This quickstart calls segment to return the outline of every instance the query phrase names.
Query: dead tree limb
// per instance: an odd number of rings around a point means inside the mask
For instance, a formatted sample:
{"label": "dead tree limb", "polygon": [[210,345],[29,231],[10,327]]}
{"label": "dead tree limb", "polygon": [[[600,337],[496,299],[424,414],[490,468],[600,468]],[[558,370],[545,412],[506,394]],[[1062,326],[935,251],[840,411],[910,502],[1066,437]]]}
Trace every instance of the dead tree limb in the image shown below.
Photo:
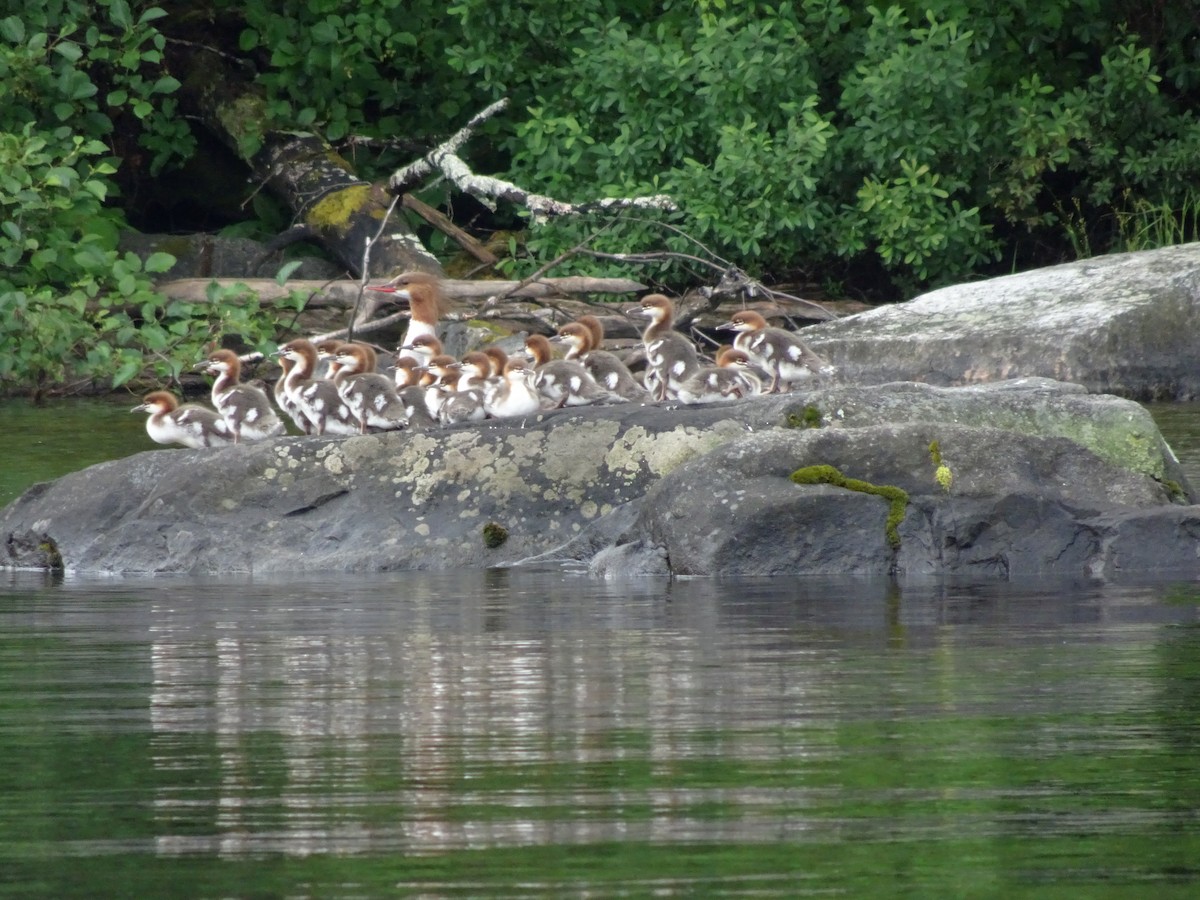
{"label": "dead tree limb", "polygon": [[475,128],[507,106],[507,99],[502,99],[490,105],[475,116],[460,130],[421,159],[395,172],[389,180],[389,189],[396,193],[403,192],[435,172],[439,172],[460,190],[486,203],[488,199],[509,201],[529,208],[536,223],[555,216],[612,211],[631,208],[673,210],[677,208],[673,200],[665,195],[628,198],[605,198],[585,203],[569,203],[532,192],[502,179],[475,174],[457,152],[470,137]]}

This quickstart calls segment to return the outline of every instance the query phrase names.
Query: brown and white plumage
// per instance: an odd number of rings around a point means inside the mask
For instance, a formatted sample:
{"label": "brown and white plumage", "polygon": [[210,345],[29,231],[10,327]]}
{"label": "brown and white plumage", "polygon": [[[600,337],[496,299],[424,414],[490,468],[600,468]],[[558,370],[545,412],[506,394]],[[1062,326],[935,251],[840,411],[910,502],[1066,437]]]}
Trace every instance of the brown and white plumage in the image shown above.
{"label": "brown and white plumage", "polygon": [[718,353],[716,366],[703,366],[692,376],[680,385],[677,392],[678,399],[685,403],[703,403],[737,399],[762,392],[762,382],[746,365],[750,360],[744,352],[734,348],[727,348]]}
{"label": "brown and white plumage", "polygon": [[178,444],[195,449],[233,443],[233,434],[223,418],[215,411],[192,404],[180,404],[175,395],[167,391],[154,391],[143,397],[142,403],[132,408],[132,412],[150,412],[145,429],[152,440],[161,444]]}
{"label": "brown and white plumage", "polygon": [[305,339],[296,339],[281,346],[276,353],[289,359],[295,364],[286,376],[284,388],[290,400],[295,403],[309,423],[312,434],[319,435],[329,434],[348,435],[359,433],[358,421],[339,394],[337,388],[332,381],[314,377],[318,362],[318,352],[312,342]]}
{"label": "brown and white plumage", "polygon": [[657,401],[675,397],[679,386],[698,371],[700,364],[696,349],[689,339],[673,329],[675,314],[674,305],[670,299],[661,294],[652,294],[642,298],[639,309],[634,312],[650,319],[650,323],[642,334],[646,351],[647,365],[644,382],[647,389]]}
{"label": "brown and white plumage", "polygon": [[536,414],[541,408],[541,397],[531,383],[535,373],[523,359],[511,358],[506,363],[502,382],[489,388],[485,395],[485,409],[487,414],[495,418],[525,417]]}
{"label": "brown and white plumage", "polygon": [[640,402],[650,399],[649,392],[641,385],[625,363],[615,354],[599,348],[603,337],[603,325],[596,316],[585,315],[575,322],[566,325],[559,329],[558,339],[566,348],[565,359],[579,359],[598,384],[629,401]]}
{"label": "brown and white plumage", "polygon": [[369,429],[394,430],[406,427],[407,421],[404,406],[397,393],[394,380],[376,371],[377,359],[374,349],[368,345],[359,343],[342,343],[332,355],[339,368],[333,380],[343,401],[347,404],[358,421],[360,433],[366,434]]}
{"label": "brown and white plumage", "polygon": [[285,434],[285,427],[273,408],[265,391],[258,386],[240,383],[241,361],[237,354],[227,349],[218,349],[208,356],[207,360],[198,366],[215,377],[211,392],[212,403],[216,411],[225,421],[233,437],[234,442],[263,440]]}
{"label": "brown and white plumage", "polygon": [[583,364],[576,360],[555,359],[549,339],[545,335],[533,334],[525,339],[525,347],[534,362],[535,373],[534,386],[551,407],[580,406],[604,402],[625,402],[623,397],[599,385]]}
{"label": "brown and white plumage", "polygon": [[418,338],[424,335],[436,337],[438,322],[444,306],[439,279],[435,276],[422,272],[407,272],[398,277],[393,285],[371,286],[371,290],[392,294],[396,299],[407,303],[410,310],[410,319],[397,356],[411,355],[409,346]]}
{"label": "brown and white plumage", "polygon": [[771,377],[768,393],[778,392],[785,386],[835,374],[835,368],[807,346],[797,334],[780,328],[770,327],[762,315],[752,310],[743,310],[733,315],[729,322],[719,325],[719,329],[737,332],[733,347],[742,351]]}

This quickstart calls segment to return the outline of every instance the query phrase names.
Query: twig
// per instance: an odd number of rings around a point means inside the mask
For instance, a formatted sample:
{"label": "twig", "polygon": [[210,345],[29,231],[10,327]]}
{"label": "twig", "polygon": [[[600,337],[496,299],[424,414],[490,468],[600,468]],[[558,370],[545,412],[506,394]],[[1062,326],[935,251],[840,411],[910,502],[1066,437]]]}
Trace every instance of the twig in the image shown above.
{"label": "twig", "polygon": [[617,220],[613,220],[588,236],[574,247],[564,252],[553,260],[537,269],[534,273],[505,290],[488,298],[482,308],[486,312],[502,300],[510,296],[519,290],[537,281],[548,272],[560,264],[583,250],[590,243],[595,240],[612,227]]}
{"label": "twig", "polygon": [[370,252],[375,243],[380,239],[395,208],[400,201],[402,195],[396,194],[393,198],[386,211],[374,236],[368,236],[364,243],[363,259],[357,295],[349,326],[346,330],[348,340],[353,342],[355,329],[370,273],[369,264]]}

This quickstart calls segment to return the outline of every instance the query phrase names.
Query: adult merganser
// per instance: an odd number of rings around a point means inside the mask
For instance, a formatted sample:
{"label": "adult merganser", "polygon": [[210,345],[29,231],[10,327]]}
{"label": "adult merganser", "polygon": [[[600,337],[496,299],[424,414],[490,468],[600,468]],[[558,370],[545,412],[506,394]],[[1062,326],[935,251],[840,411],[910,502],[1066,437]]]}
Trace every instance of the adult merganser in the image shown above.
{"label": "adult merganser", "polygon": [[778,393],[783,386],[834,374],[837,369],[812,350],[795,334],[780,328],[770,327],[763,316],[752,310],[743,310],[733,315],[729,322],[719,325],[718,329],[735,331],[734,347],[744,352],[772,378],[768,393]]}
{"label": "adult merganser", "polygon": [[313,377],[318,361],[318,353],[312,342],[302,338],[293,340],[281,346],[276,353],[291,359],[295,365],[285,379],[285,388],[290,399],[295,402],[309,421],[314,435],[334,434],[339,435],[351,435],[359,433],[358,421],[341,397],[332,381]]}
{"label": "adult merganser", "polygon": [[750,359],[743,351],[733,348],[726,348],[718,354],[717,365],[701,367],[695,374],[680,385],[677,394],[678,399],[685,403],[702,403],[736,399],[762,393],[762,382],[746,365],[750,363]]}
{"label": "adult merganser", "polygon": [[531,383],[534,373],[522,359],[512,358],[506,362],[502,383],[493,386],[486,392],[484,404],[487,414],[495,418],[525,417],[536,414],[541,408],[541,398]]}
{"label": "adult merganser", "polygon": [[155,391],[144,396],[141,404],[132,408],[131,412],[150,412],[145,427],[150,438],[159,444],[179,444],[194,449],[233,443],[234,436],[224,419],[214,411],[192,404],[180,405],[175,395],[167,391]]}
{"label": "adult merganser", "polygon": [[208,373],[217,376],[212,386],[211,397],[213,406],[229,427],[234,442],[262,440],[284,434],[285,426],[272,407],[265,391],[255,385],[240,383],[241,363],[237,354],[227,349],[218,349],[211,354],[206,361],[197,365]]}
{"label": "adult merganser", "polygon": [[600,385],[578,360],[553,359],[553,351],[547,336],[540,334],[532,334],[526,338],[524,345],[533,360],[536,374],[534,386],[552,407],[579,406],[603,402],[625,402],[625,398]]}
{"label": "adult merganser", "polygon": [[614,354],[599,347],[603,337],[603,325],[596,316],[585,315],[575,322],[566,325],[559,329],[558,335],[561,342],[567,346],[566,359],[579,359],[588,371],[600,385],[629,401],[642,402],[650,399],[649,393],[638,381],[622,360]]}
{"label": "adult merganser", "polygon": [[333,379],[341,397],[358,420],[360,434],[367,433],[368,427],[380,430],[396,430],[408,425],[403,403],[396,392],[394,380],[376,372],[377,359],[374,349],[368,345],[359,343],[342,343],[333,357],[339,368]]}
{"label": "adult merganser", "polygon": [[632,311],[651,319],[650,323],[642,334],[647,356],[647,368],[644,378],[645,385],[656,400],[664,400],[676,396],[679,385],[694,375],[698,370],[700,365],[696,349],[690,340],[680,333],[673,330],[675,312],[672,300],[661,294],[650,294],[641,299],[640,309]]}
{"label": "adult merganser", "polygon": [[393,294],[396,299],[407,302],[410,310],[410,319],[397,356],[409,355],[409,346],[421,335],[436,336],[438,320],[442,311],[443,303],[439,281],[435,276],[422,272],[408,272],[401,275],[393,285],[375,286],[371,290]]}

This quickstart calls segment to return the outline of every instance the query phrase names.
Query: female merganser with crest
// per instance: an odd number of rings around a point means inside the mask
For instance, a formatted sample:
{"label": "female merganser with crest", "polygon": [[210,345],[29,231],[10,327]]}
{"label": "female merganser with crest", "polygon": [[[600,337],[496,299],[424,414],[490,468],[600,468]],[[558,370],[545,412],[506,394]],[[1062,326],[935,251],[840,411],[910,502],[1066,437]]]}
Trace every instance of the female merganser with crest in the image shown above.
{"label": "female merganser with crest", "polygon": [[411,313],[409,323],[397,354],[403,357],[411,344],[422,335],[436,336],[438,320],[442,311],[443,301],[438,278],[425,272],[414,271],[402,274],[393,285],[370,287],[371,290],[393,294],[396,299],[407,302]]}
{"label": "female merganser with crest", "polygon": [[223,418],[214,411],[192,404],[180,405],[175,395],[167,391],[154,391],[145,396],[141,404],[133,408],[131,412],[150,412],[145,427],[150,438],[159,444],[178,444],[195,449],[233,443],[233,434]]}

